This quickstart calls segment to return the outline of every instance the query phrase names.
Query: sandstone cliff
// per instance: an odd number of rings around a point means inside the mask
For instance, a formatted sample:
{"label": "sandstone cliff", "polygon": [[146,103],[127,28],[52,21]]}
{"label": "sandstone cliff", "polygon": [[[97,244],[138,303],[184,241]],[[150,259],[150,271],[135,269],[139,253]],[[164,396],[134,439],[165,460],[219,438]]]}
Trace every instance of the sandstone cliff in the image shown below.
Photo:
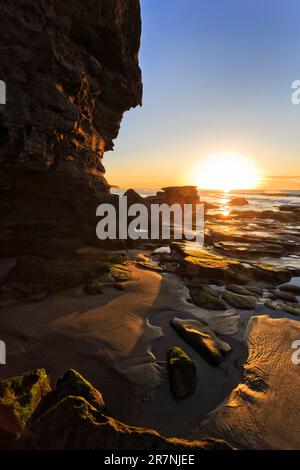
{"label": "sandstone cliff", "polygon": [[141,104],[142,90],[141,74],[138,62],[141,29],[140,6],[138,0],[44,0],[11,0],[0,4],[1,29],[0,34],[0,79],[5,81],[7,88],[7,105],[0,105],[0,207],[1,223],[0,228],[1,256],[36,252],[38,247],[45,251],[49,241],[60,244],[63,239],[80,245],[82,241],[95,238],[96,208],[101,201],[110,197],[109,186],[103,176],[105,172],[102,162],[104,152],[113,149],[113,140],[117,137],[124,111]]}

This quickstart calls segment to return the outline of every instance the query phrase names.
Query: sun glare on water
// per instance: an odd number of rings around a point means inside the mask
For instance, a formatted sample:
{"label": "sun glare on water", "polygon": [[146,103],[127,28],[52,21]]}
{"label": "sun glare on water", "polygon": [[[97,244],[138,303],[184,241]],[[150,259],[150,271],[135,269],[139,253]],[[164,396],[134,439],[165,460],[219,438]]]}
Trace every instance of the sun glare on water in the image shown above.
{"label": "sun glare on water", "polygon": [[252,160],[248,157],[236,154],[224,153],[222,154],[213,155],[204,160],[199,164],[197,172],[197,180],[196,182],[199,188],[204,189],[211,189],[225,191],[248,189],[255,189],[261,180],[258,169]]}

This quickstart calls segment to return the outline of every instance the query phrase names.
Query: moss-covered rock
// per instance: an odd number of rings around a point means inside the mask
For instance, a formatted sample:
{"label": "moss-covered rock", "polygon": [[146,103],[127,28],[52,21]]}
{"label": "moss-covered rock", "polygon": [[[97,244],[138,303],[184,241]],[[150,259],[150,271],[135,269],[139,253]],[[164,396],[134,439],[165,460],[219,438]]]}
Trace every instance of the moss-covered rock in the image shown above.
{"label": "moss-covered rock", "polygon": [[180,268],[185,274],[193,276],[199,276],[209,280],[210,279],[224,279],[224,275],[225,271],[229,268],[229,262],[224,258],[220,256],[215,255],[210,252],[206,250],[186,250],[184,253],[184,257]]}
{"label": "moss-covered rock", "polygon": [[262,289],[258,288],[260,287],[252,286],[244,286],[236,284],[229,284],[226,286],[227,290],[240,295],[252,296],[254,295],[258,297],[262,295]]}
{"label": "moss-covered rock", "polygon": [[275,311],[279,310],[278,309],[278,304],[269,298],[265,298],[267,299],[264,299],[264,305],[269,308]]}
{"label": "moss-covered rock", "polygon": [[300,316],[300,306],[299,308],[295,307],[293,307],[287,304],[285,304],[281,305],[281,307],[284,311],[292,315],[299,316]]}
{"label": "moss-covered rock", "polygon": [[217,337],[210,328],[195,320],[185,320],[174,318],[171,322],[172,326],[182,339],[185,341],[206,360],[213,365],[218,365],[222,362],[224,358],[223,356],[231,351],[231,347],[226,343]]}
{"label": "moss-covered rock", "polygon": [[297,304],[298,302],[297,298],[296,297],[293,293],[284,291],[282,290],[277,290],[273,292],[273,293],[276,298],[284,301],[291,302]]}
{"label": "moss-covered rock", "polygon": [[63,258],[52,260],[31,256],[23,256],[18,259],[16,267],[11,270],[7,279],[11,283],[37,284],[45,287],[49,289],[64,288],[69,288],[88,283],[93,280],[97,280],[100,282],[121,282],[130,279],[130,271],[125,264],[115,263],[107,259],[84,259],[81,257],[69,259]]}
{"label": "moss-covered rock", "polygon": [[42,414],[47,410],[54,406],[59,402],[69,396],[76,396],[84,398],[88,403],[96,409],[101,412],[105,410],[105,403],[101,393],[96,388],[80,375],[77,371],[70,369],[65,375],[58,380],[55,390],[48,394],[43,401],[37,411],[38,416]]}
{"label": "moss-covered rock", "polygon": [[51,389],[48,375],[44,369],[40,369],[15,377],[0,381],[0,428],[11,433],[25,433],[25,428],[27,423],[38,406],[42,398],[49,393]]}
{"label": "moss-covered rock", "polygon": [[192,358],[179,347],[173,347],[168,354],[168,365],[170,384],[171,390],[175,396],[179,399],[183,399],[193,394],[196,388],[197,381],[197,377],[196,366]]}
{"label": "moss-covered rock", "polygon": [[227,310],[227,304],[220,297],[221,293],[203,284],[202,286],[190,288],[191,297],[195,304],[202,308],[213,310],[220,310],[222,311]]}
{"label": "moss-covered rock", "polygon": [[250,286],[246,285],[248,286],[246,287],[250,294],[250,295],[254,295],[253,294],[257,296],[257,297],[261,297],[263,294],[263,289],[257,286]]}
{"label": "moss-covered rock", "polygon": [[251,310],[256,308],[256,304],[257,300],[255,296],[243,295],[238,294],[225,290],[222,295],[223,300],[225,301],[231,306],[238,309],[245,310]]}

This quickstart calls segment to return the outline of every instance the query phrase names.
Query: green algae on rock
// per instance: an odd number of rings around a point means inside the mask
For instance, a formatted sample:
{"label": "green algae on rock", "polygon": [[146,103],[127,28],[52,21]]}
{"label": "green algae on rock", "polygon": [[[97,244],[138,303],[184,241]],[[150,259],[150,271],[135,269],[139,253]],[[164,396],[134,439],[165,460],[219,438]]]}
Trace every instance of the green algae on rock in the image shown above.
{"label": "green algae on rock", "polygon": [[287,304],[282,304],[281,307],[285,312],[291,314],[291,315],[300,316],[300,306],[299,308],[295,307],[293,307]]}
{"label": "green algae on rock", "polygon": [[220,310],[222,311],[227,310],[227,304],[220,297],[221,293],[209,287],[210,286],[202,285],[204,286],[194,287],[190,288],[190,292],[192,299],[197,306],[211,310]]}
{"label": "green algae on rock", "polygon": [[65,375],[58,380],[55,390],[49,393],[42,402],[37,412],[39,416],[49,409],[54,406],[62,400],[69,396],[79,396],[83,398],[98,411],[104,411],[106,407],[102,394],[90,383],[80,375],[77,371],[70,369]]}
{"label": "green algae on rock", "polygon": [[226,287],[227,290],[240,295],[252,296],[254,295],[258,296],[258,297],[262,295],[263,291],[259,287],[253,286],[244,286],[236,284],[228,284]]}
{"label": "green algae on rock", "polygon": [[0,381],[0,428],[11,433],[24,433],[26,425],[38,406],[43,396],[51,391],[49,377],[44,369],[38,369],[31,372],[4,380]]}
{"label": "green algae on rock", "polygon": [[173,347],[168,354],[168,366],[171,390],[175,396],[179,399],[183,399],[193,394],[196,388],[197,382],[197,371],[195,363],[190,356],[179,347]]}
{"label": "green algae on rock", "polygon": [[257,300],[255,296],[249,295],[241,295],[227,290],[223,292],[222,297],[224,301],[225,301],[231,306],[238,309],[245,310],[251,310],[256,308],[256,304]]}
{"label": "green algae on rock", "polygon": [[273,301],[269,298],[265,298],[267,299],[264,299],[264,305],[269,308],[275,311],[277,311],[279,307],[277,303]]}

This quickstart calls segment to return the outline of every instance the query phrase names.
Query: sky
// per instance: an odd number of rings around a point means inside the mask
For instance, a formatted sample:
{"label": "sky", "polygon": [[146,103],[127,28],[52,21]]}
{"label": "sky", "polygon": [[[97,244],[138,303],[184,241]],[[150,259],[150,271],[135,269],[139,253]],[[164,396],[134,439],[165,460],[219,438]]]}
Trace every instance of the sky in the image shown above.
{"label": "sky", "polygon": [[114,151],[106,154],[104,161],[109,182],[123,188],[156,188],[168,185],[198,184],[199,165],[211,155],[228,152],[249,157],[262,176],[260,185],[268,189],[300,189],[300,106],[292,103],[292,82],[300,79],[300,0],[141,0],[143,29],[140,57],[144,86],[143,106],[126,113]]}

